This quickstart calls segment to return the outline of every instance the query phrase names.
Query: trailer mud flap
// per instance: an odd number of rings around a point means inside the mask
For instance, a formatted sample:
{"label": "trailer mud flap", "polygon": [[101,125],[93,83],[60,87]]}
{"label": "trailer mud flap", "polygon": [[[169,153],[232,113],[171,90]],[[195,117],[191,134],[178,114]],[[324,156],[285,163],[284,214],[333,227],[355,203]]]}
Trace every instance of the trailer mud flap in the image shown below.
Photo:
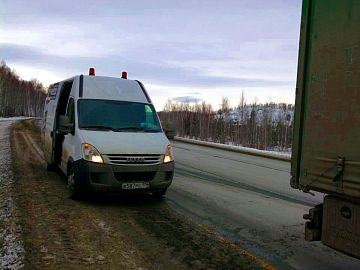
{"label": "trailer mud flap", "polygon": [[360,257],[360,204],[357,204],[329,195],[324,198],[323,213],[322,242],[326,245],[357,257]]}

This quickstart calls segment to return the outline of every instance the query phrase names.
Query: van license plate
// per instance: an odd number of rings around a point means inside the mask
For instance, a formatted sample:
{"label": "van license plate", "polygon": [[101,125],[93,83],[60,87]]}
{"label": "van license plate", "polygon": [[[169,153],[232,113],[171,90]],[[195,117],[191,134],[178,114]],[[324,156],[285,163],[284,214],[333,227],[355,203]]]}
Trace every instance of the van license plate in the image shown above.
{"label": "van license plate", "polygon": [[134,182],[132,183],[123,183],[122,185],[122,189],[144,189],[149,188],[149,182]]}

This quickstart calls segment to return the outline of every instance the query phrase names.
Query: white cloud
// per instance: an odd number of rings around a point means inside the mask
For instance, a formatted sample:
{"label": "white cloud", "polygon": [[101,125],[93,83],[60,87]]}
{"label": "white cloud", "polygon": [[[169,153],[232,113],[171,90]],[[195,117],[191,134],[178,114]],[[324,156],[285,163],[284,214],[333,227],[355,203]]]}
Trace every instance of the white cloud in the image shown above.
{"label": "white cloud", "polygon": [[[168,99],[184,96],[192,96],[193,92],[201,93],[197,97],[217,107],[221,102],[222,95],[228,97],[233,107],[237,104],[241,95],[241,90],[245,92],[247,100],[251,102],[257,97],[259,102],[273,101],[293,102],[296,76],[298,39],[301,7],[301,0],[287,1],[280,0],[268,1],[249,1],[245,0],[223,1],[127,1],[108,2],[102,5],[93,1],[86,1],[74,6],[67,0],[61,2],[38,1],[22,3],[12,0],[5,0],[5,8],[0,11],[4,18],[0,31],[0,45],[5,44],[4,60],[26,80],[34,77],[47,84],[85,72],[90,65],[98,68],[99,73],[112,74],[114,68],[124,67],[132,74],[138,74],[140,78],[152,78],[150,82],[143,81],[159,111]],[[273,87],[277,83],[282,86]]]}
{"label": "white cloud", "polygon": [[167,100],[171,100],[177,97],[185,96],[195,91],[197,92],[196,98],[212,105],[214,109],[219,109],[221,102],[223,96],[229,98],[230,105],[234,107],[238,105],[243,91],[247,103],[252,103],[255,101],[258,103],[275,102],[294,103],[295,97],[295,87],[280,86],[274,87],[251,87],[247,88],[219,86],[220,87],[205,87],[201,88],[183,87],[176,87],[169,85],[155,84],[143,82],[155,106],[158,111],[162,110]]}
{"label": "white cloud", "polygon": [[43,69],[33,67],[9,62],[10,63],[6,63],[23,79],[26,80],[37,79],[41,78],[41,83],[45,84],[44,85],[44,86],[48,86],[49,84],[57,82],[62,80],[66,77],[61,77],[59,74]]}
{"label": "white cloud", "polygon": [[69,25],[65,24],[51,24],[46,27],[42,24],[12,25],[8,25],[0,29],[0,43],[17,45],[22,46],[28,46],[36,49],[41,53],[52,56],[69,57],[89,57],[93,58],[102,57],[115,53],[121,53],[121,44],[111,37],[106,37],[97,26],[93,26],[88,24],[84,27],[73,25]]}
{"label": "white cloud", "polygon": [[[268,80],[273,81],[294,82],[296,78],[297,60],[297,45],[298,41],[289,39],[281,40],[276,39],[266,40],[259,40],[255,42],[243,41],[236,45],[224,45],[216,49],[214,53],[208,52],[208,59],[201,59],[195,57],[192,59],[170,60],[166,62],[169,66],[187,69],[191,69],[200,74],[209,76],[238,79]],[[291,47],[285,51],[284,47]]]}

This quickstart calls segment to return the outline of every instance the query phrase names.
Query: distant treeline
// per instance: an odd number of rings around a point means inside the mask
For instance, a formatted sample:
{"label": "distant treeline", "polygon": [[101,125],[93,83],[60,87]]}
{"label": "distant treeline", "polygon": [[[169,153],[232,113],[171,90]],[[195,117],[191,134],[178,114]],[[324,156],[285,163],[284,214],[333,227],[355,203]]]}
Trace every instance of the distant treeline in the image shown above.
{"label": "distant treeline", "polygon": [[187,137],[226,144],[238,145],[265,150],[275,150],[286,151],[291,148],[292,128],[293,113],[294,107],[290,104],[286,104],[282,103],[278,104],[273,103],[261,104],[246,104],[243,94],[237,107],[233,108],[230,107],[228,98],[223,98],[220,110],[213,110],[211,105],[204,102],[200,104],[179,103],[167,102],[162,112],[159,112],[159,116],[165,127],[174,128],[178,136]]}
{"label": "distant treeline", "polygon": [[42,114],[45,98],[46,97],[45,90],[42,84],[35,80],[26,81],[19,78],[19,76],[12,70],[8,67],[3,60],[0,65],[0,117],[23,116],[41,116]]}

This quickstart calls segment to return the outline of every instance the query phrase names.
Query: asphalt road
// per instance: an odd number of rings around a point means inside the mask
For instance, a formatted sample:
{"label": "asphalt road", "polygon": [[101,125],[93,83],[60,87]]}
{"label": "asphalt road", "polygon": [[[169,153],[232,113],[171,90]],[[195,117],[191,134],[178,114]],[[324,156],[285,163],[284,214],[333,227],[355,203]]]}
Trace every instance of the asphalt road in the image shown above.
{"label": "asphalt road", "polygon": [[166,200],[174,210],[179,212],[198,222],[214,229],[227,238],[239,243],[247,250],[258,257],[281,269],[360,269],[360,260],[343,254],[325,246],[320,242],[305,242],[304,237],[304,221],[301,217],[313,206],[322,202],[323,195],[317,192],[314,196],[291,188],[289,183],[290,175],[290,163],[271,159],[247,155],[216,149],[173,141],[176,166],[174,181],[166,196]]}
{"label": "asphalt road", "polygon": [[[172,210],[208,227],[212,228],[226,238],[238,243],[245,249],[259,258],[280,269],[360,269],[360,260],[343,254],[325,246],[320,242],[304,242],[304,221],[301,216],[312,206],[322,202],[322,194],[309,195],[290,188],[289,179],[290,164],[287,162],[252,156],[216,149],[177,142],[173,142],[176,161],[176,170],[174,180],[164,200],[160,204],[163,208],[169,206]],[[1,121],[0,129],[7,128],[8,124]],[[145,211],[141,205],[139,212]],[[0,250],[3,255],[5,250]],[[9,157],[9,153],[3,155]],[[6,216],[5,212],[0,212]]]}

